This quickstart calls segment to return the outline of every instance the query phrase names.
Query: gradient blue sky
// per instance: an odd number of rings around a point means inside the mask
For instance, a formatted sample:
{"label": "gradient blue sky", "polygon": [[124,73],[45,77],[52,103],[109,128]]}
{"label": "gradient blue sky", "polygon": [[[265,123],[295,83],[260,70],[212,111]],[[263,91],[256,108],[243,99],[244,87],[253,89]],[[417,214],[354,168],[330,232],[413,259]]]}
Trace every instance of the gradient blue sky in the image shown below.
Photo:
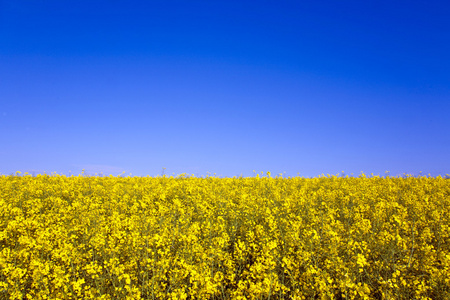
{"label": "gradient blue sky", "polygon": [[10,174],[16,171],[42,173],[79,174],[83,168],[88,173],[147,175],[174,174],[187,173],[202,176],[214,173],[219,176],[254,176],[253,171],[306,177],[341,173],[408,174],[450,174],[450,7],[449,1],[180,1],[165,0],[151,1],[111,1],[0,0],[0,174]]}

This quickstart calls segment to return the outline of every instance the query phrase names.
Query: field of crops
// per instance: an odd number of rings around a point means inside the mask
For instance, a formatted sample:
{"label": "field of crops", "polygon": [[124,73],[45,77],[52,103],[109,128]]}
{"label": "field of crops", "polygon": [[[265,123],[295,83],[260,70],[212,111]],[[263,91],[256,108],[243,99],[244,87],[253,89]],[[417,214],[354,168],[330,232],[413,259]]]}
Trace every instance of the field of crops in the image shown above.
{"label": "field of crops", "polygon": [[289,178],[262,176],[240,178],[194,177],[117,177],[40,175],[34,176],[0,176],[0,299],[450,299],[450,181],[440,177],[347,177]]}

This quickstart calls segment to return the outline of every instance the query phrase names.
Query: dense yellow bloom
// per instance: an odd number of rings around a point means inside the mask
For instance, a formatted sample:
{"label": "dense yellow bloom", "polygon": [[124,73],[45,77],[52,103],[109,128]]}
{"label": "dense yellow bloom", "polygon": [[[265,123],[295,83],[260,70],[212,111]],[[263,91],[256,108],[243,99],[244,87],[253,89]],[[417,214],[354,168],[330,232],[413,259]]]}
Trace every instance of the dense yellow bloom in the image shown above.
{"label": "dense yellow bloom", "polygon": [[424,177],[386,178],[361,176],[357,178],[330,176],[307,179],[257,176],[253,178],[179,177],[104,177],[41,175],[35,177],[17,174],[13,176],[0,176],[0,299],[450,299],[450,181],[440,177]]}

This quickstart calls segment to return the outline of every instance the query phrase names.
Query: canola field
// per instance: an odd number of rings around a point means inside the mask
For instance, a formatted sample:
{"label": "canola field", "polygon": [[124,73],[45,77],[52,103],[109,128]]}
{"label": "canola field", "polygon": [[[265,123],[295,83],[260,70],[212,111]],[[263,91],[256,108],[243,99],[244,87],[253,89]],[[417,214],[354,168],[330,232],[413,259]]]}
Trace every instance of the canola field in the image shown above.
{"label": "canola field", "polygon": [[237,178],[197,177],[116,177],[45,175],[0,176],[0,299],[450,299],[450,181],[440,177],[351,177],[325,176],[314,178],[291,178],[273,177],[263,176]]}

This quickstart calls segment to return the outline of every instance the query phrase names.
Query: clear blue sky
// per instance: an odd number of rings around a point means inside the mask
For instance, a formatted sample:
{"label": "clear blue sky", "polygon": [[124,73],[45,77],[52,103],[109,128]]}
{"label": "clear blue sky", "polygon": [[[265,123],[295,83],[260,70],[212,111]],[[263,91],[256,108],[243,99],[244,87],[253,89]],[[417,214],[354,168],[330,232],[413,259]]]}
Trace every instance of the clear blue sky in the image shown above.
{"label": "clear blue sky", "polygon": [[350,173],[403,174],[450,174],[450,5],[448,1],[195,1],[134,1],[112,0],[106,1],[0,0],[0,174],[20,172],[79,174],[83,168],[88,173],[147,175],[174,174],[187,173],[202,176],[215,173],[219,176],[254,176],[253,171],[306,177],[324,174]]}

